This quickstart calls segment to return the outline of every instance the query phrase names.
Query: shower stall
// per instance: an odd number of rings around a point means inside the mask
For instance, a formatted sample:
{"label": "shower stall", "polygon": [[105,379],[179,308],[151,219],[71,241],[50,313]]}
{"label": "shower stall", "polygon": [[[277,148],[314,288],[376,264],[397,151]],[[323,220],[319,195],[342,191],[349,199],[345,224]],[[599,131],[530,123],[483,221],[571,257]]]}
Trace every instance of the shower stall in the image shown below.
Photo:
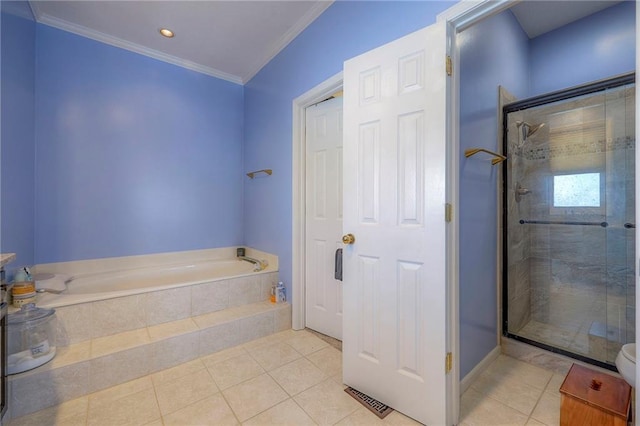
{"label": "shower stall", "polygon": [[503,335],[608,368],[613,368],[616,355],[624,343],[635,342],[635,74],[630,74],[509,104],[503,107],[503,132],[504,154],[509,158],[503,164]]}

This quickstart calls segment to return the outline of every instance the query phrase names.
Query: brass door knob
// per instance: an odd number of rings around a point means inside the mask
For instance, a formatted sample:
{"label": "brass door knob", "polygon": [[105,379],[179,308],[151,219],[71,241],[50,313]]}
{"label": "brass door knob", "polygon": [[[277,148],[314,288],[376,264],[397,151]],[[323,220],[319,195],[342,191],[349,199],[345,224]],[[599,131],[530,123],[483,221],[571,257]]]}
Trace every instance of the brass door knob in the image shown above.
{"label": "brass door knob", "polygon": [[349,233],[350,234],[345,234],[342,238],[342,242],[345,244],[353,244],[355,241],[355,237],[353,234]]}

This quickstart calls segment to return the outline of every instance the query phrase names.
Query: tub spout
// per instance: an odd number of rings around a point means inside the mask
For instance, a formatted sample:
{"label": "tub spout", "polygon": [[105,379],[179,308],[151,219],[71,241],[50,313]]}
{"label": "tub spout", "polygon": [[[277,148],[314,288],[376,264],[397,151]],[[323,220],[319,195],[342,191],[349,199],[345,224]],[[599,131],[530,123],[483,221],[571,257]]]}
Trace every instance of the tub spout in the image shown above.
{"label": "tub spout", "polygon": [[242,260],[249,262],[255,265],[254,270],[255,271],[261,271],[265,269],[268,265],[268,262],[265,260],[260,260],[245,256],[238,256],[239,259]]}
{"label": "tub spout", "polygon": [[60,294],[64,292],[64,290],[60,290],[44,288],[40,288],[36,289],[37,294],[38,293],[45,293]]}

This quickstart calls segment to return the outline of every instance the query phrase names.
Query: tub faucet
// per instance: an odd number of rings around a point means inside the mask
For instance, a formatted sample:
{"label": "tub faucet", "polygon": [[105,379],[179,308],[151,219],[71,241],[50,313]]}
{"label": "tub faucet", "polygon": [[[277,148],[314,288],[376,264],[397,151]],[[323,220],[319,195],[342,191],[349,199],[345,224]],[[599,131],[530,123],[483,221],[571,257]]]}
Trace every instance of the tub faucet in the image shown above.
{"label": "tub faucet", "polygon": [[266,260],[260,260],[245,256],[239,256],[238,258],[245,261],[249,262],[255,265],[254,270],[255,272],[264,270],[268,265],[268,264]]}
{"label": "tub faucet", "polygon": [[255,265],[254,271],[256,272],[261,271],[267,267],[269,263],[265,260],[260,260],[245,256],[245,252],[244,248],[238,248],[237,251],[237,258],[251,263]]}

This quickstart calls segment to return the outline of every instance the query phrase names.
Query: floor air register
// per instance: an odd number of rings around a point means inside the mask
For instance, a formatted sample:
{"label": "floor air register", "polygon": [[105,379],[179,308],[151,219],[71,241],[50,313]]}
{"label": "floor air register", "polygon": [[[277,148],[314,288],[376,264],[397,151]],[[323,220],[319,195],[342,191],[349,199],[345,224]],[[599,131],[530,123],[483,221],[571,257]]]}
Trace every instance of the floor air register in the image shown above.
{"label": "floor air register", "polygon": [[392,408],[361,392],[351,387],[347,387],[345,391],[364,406],[379,417],[381,419],[383,419],[394,410]]}

